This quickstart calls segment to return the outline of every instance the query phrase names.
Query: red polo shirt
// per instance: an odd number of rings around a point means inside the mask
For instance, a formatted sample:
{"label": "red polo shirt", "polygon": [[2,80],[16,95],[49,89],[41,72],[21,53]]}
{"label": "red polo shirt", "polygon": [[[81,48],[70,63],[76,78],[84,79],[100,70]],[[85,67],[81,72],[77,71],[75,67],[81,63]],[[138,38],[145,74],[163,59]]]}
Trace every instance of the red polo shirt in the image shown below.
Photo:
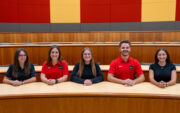
{"label": "red polo shirt", "polygon": [[110,73],[114,75],[116,76],[114,77],[116,77],[123,80],[128,79],[133,79],[131,80],[135,79],[135,74],[139,75],[138,76],[144,73],[142,72],[144,71],[142,71],[140,63],[135,59],[134,59],[130,57],[128,58],[127,62],[123,62],[125,61],[120,57],[116,59],[111,62],[109,72],[107,73]]}
{"label": "red polo shirt", "polygon": [[64,75],[68,75],[68,66],[66,62],[67,61],[62,60],[62,62],[58,61],[59,62],[55,65],[51,65],[53,64],[50,62],[48,67],[46,64],[48,63],[46,61],[44,62],[41,73],[45,74],[47,79],[57,79],[63,76]]}

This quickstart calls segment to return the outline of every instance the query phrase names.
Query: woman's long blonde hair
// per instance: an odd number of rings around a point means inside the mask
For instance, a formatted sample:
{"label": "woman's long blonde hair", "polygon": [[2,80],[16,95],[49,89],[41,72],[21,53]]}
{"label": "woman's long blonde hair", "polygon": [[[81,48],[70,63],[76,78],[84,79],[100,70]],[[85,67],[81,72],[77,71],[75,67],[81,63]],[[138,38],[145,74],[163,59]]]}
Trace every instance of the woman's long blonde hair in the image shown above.
{"label": "woman's long blonde hair", "polygon": [[82,75],[84,68],[85,62],[83,58],[83,55],[86,50],[90,51],[92,57],[90,63],[93,75],[94,76],[96,77],[96,67],[95,66],[93,57],[91,49],[87,47],[86,47],[82,50],[81,54],[81,58],[79,68],[78,73],[77,73],[80,78],[82,77]]}

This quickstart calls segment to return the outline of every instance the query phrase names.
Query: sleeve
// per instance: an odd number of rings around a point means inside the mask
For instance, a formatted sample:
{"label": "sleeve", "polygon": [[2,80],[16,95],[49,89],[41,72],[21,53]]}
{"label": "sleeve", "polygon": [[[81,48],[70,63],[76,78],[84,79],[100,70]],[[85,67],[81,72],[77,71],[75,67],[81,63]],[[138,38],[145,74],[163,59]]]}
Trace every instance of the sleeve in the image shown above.
{"label": "sleeve", "polygon": [[154,70],[154,64],[151,64],[149,68],[149,70],[152,69],[150,70]]}
{"label": "sleeve", "polygon": [[64,67],[63,71],[63,75],[68,75],[69,74],[68,69],[68,65],[65,60],[64,62],[63,60],[63,67]]}
{"label": "sleeve", "polygon": [[43,64],[42,68],[41,73],[46,74],[46,66],[47,68],[46,64],[46,60]]}
{"label": "sleeve", "polygon": [[10,65],[5,75],[7,77],[10,79],[12,79],[12,77],[13,65]]}
{"label": "sleeve", "polygon": [[172,66],[171,71],[174,70],[176,70],[176,67],[173,63]]}
{"label": "sleeve", "polygon": [[110,67],[108,73],[115,74],[116,69],[116,65],[115,61],[112,61],[110,65]]}
{"label": "sleeve", "polygon": [[77,73],[79,69],[79,63],[77,63],[74,67],[74,68],[71,75],[70,80],[74,82],[84,84],[85,79],[79,78],[77,74]]}
{"label": "sleeve", "polygon": [[30,64],[31,68],[30,71],[30,75],[31,77],[35,77],[36,76],[35,73],[35,69],[33,64]]}
{"label": "sleeve", "polygon": [[97,83],[103,81],[104,79],[103,75],[99,66],[96,62],[95,64],[97,76],[94,78],[90,80],[94,83]]}
{"label": "sleeve", "polygon": [[135,62],[136,66],[136,70],[135,70],[137,75],[139,76],[139,75],[143,74],[143,72],[140,64],[136,59],[136,64]]}

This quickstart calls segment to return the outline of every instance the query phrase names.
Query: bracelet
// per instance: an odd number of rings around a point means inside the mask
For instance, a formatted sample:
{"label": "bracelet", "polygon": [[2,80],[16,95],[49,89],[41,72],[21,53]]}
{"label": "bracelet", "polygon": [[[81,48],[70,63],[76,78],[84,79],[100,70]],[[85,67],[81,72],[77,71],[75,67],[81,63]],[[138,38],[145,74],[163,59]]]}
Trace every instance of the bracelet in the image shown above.
{"label": "bracelet", "polygon": [[24,81],[22,81],[22,84],[24,84]]}
{"label": "bracelet", "polygon": [[55,83],[57,84],[58,83],[58,79],[55,79]]}

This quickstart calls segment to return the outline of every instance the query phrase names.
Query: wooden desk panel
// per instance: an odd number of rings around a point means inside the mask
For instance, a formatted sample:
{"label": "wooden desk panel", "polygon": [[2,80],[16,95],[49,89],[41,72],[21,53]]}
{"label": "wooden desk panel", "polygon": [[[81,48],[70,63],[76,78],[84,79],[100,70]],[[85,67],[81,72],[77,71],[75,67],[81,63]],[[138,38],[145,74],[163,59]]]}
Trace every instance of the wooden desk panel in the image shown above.
{"label": "wooden desk panel", "polygon": [[0,100],[0,113],[133,113],[179,113],[180,111],[179,104],[180,106],[180,100],[178,99],[158,99],[139,97],[130,97],[115,96],[117,97],[111,96],[85,96],[87,97],[81,96],[72,96],[66,97],[58,96],[56,97],[52,97],[44,98],[46,97],[32,98],[12,99],[4,100]]}
{"label": "wooden desk panel", "polygon": [[108,82],[103,82],[89,86],[85,86],[71,82],[66,82],[57,84],[52,86],[42,83],[33,83],[22,85],[24,86],[15,87],[8,85],[4,84],[0,84],[0,113],[41,113],[39,112],[48,113],[58,113],[56,112],[68,113],[126,113],[172,113],[170,112],[176,113],[180,113],[180,106],[179,108],[180,100],[180,83],[173,86],[168,87],[164,89],[159,88],[151,84],[146,82],[136,85],[132,87],[126,87],[122,85]]}

